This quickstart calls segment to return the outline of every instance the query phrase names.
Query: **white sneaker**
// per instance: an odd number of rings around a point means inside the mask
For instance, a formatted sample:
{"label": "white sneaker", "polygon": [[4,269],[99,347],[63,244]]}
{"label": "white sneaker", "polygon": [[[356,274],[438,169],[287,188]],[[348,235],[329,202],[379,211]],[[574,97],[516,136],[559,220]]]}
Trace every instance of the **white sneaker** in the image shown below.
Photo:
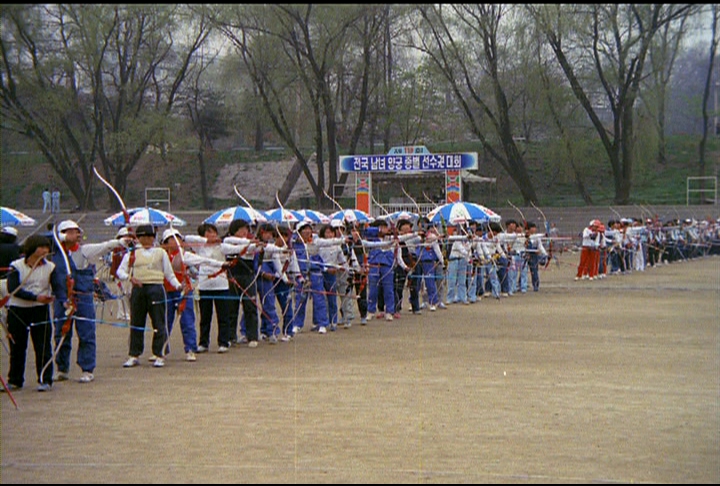
{"label": "white sneaker", "polygon": [[288,335],[282,335],[280,339],[281,342],[288,342],[292,340],[292,336]]}
{"label": "white sneaker", "polygon": [[223,353],[227,353],[229,350],[229,348],[225,346],[220,346],[218,349],[218,353],[223,354]]}
{"label": "white sneaker", "polygon": [[165,362],[164,358],[157,357],[155,361],[153,363],[153,367],[164,367],[165,363]]}
{"label": "white sneaker", "polygon": [[158,358],[157,356],[153,354],[154,355],[149,356],[148,360],[149,362],[153,362],[157,360]]}
{"label": "white sneaker", "polygon": [[58,382],[65,381],[69,380],[69,373],[65,372],[61,372],[59,371],[53,379],[53,381]]}
{"label": "white sneaker", "polygon": [[251,341],[248,343],[248,347],[251,348],[256,348],[258,345],[258,341]]}
{"label": "white sneaker", "polygon": [[127,368],[134,367],[139,365],[139,359],[136,357],[129,357],[129,358],[123,365],[123,367]]}
{"label": "white sneaker", "polygon": [[198,354],[202,353],[206,353],[208,350],[208,348],[204,346],[200,345],[197,348],[197,352]]}
{"label": "white sneaker", "polygon": [[188,361],[193,362],[197,360],[195,353],[191,351],[190,351],[186,353],[186,355],[185,360]]}
{"label": "white sneaker", "polygon": [[385,315],[385,320],[388,321],[393,321],[394,318],[393,315],[388,313],[388,314]]}
{"label": "white sneaker", "polygon": [[327,328],[323,326],[320,326],[317,332],[319,333],[317,334],[326,334],[327,332]]}
{"label": "white sneaker", "polygon": [[348,329],[352,327],[352,322],[349,321],[345,323],[344,326],[345,329]]}
{"label": "white sneaker", "polygon": [[268,339],[268,343],[271,344],[276,344],[278,343],[278,339],[277,336],[273,335],[271,335]]}
{"label": "white sneaker", "polygon": [[299,334],[302,330],[302,328],[297,326],[293,326],[292,330],[292,334],[295,335]]}
{"label": "white sneaker", "polygon": [[364,326],[365,324],[366,326],[368,321],[366,317],[363,317],[362,319],[361,317],[360,324]]}
{"label": "white sneaker", "polygon": [[94,381],[94,374],[89,372],[83,372],[81,376],[78,381],[81,383],[89,383],[93,381]]}
{"label": "white sneaker", "polygon": [[429,308],[429,310],[433,312],[436,311],[436,306],[434,305],[430,305]]}

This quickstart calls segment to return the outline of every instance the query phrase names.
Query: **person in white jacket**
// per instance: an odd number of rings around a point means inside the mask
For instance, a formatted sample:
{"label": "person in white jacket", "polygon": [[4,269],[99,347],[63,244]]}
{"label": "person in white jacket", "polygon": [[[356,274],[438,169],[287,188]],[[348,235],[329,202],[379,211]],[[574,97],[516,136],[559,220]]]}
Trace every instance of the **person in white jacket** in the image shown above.
{"label": "person in white jacket", "polygon": [[[198,283],[197,287],[200,299],[199,305],[200,317],[197,353],[206,353],[209,349],[210,334],[214,308],[218,326],[218,332],[217,341],[219,353],[226,353],[229,349],[230,343],[233,338],[229,309],[230,302],[229,283],[226,271],[217,269],[213,266],[202,264],[198,268]],[[197,229],[198,235],[186,235],[186,243],[192,247],[198,255],[221,262],[225,262],[225,256],[221,250],[221,242],[216,225],[202,222]]]}
{"label": "person in white jacket", "polygon": [[451,248],[448,257],[447,286],[448,286],[447,297],[447,302],[450,304],[460,303],[465,304],[469,304],[467,292],[467,278],[471,256],[472,242],[463,226],[459,224],[455,226],[455,234],[448,237]]}

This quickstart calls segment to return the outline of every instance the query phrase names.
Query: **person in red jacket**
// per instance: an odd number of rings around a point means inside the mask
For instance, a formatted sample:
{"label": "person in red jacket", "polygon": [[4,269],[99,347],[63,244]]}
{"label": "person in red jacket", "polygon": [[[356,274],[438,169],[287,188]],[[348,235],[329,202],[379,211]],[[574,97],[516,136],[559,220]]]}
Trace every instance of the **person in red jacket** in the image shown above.
{"label": "person in red jacket", "polygon": [[582,278],[588,278],[593,281],[597,273],[599,258],[599,240],[600,234],[598,230],[601,225],[600,220],[594,219],[589,224],[582,232],[582,244],[581,255],[575,280],[579,280]]}

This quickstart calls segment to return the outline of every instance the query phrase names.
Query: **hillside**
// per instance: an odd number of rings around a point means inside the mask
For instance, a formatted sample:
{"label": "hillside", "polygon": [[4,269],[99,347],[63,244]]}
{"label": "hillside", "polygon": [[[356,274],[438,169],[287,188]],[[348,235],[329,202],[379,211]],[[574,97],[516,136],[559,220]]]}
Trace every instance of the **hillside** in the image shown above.
{"label": "hillside", "polygon": [[[280,150],[268,150],[258,153],[242,150],[211,153],[207,156],[208,174],[215,210],[237,202],[231,185],[236,184],[242,194],[260,207],[273,206],[275,192],[280,188],[292,164],[292,157]],[[201,210],[200,177],[198,166],[192,153],[171,153],[168,161],[164,161],[157,155],[149,155],[139,163],[130,178],[125,198],[128,206],[144,205],[146,187],[169,187],[171,191],[171,208],[175,210]],[[635,167],[633,202],[652,204],[684,204],[686,196],[686,177],[697,175],[697,137],[671,137],[668,144],[668,164],[662,165],[648,161],[638,162]],[[26,153],[2,154],[0,163],[1,199],[3,205],[26,209],[42,207],[41,194],[44,187],[58,184],[63,195],[61,203],[64,209],[72,209],[79,203],[70,198],[59,178],[39,156]],[[550,162],[552,154],[545,153],[542,146],[535,145],[527,148],[525,157],[542,206],[580,206],[584,205],[566,169]],[[497,184],[472,184],[466,186],[466,199],[478,201],[490,206],[505,206],[508,199],[518,204],[522,201],[513,183],[498,164],[479,153],[479,175],[497,178]],[[609,165],[604,162],[592,165],[583,171],[583,177],[597,207],[612,205],[613,187]],[[313,201],[307,179],[301,176],[290,198],[289,206],[312,205]],[[426,191],[436,193],[442,183],[439,178],[422,180],[402,179],[403,185],[409,189],[414,187],[417,194]],[[714,139],[708,142],[707,175],[716,175],[720,164],[720,140]],[[375,196],[385,203],[392,197],[402,196],[400,185],[391,180],[375,186]],[[477,144],[462,144],[429,146],[430,150],[438,153],[478,151]],[[110,208],[105,188],[98,182],[93,191],[97,209]],[[353,199],[346,199],[342,204],[350,204]]]}

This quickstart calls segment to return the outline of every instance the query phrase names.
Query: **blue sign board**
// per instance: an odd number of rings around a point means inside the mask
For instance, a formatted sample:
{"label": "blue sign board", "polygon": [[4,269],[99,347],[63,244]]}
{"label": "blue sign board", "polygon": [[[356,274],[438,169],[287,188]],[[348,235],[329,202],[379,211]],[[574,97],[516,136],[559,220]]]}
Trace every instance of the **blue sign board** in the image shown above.
{"label": "blue sign board", "polygon": [[434,154],[421,152],[409,154],[405,153],[384,155],[363,155],[343,156],[339,157],[339,172],[394,172],[427,171],[470,170],[478,169],[478,158],[477,153]]}

